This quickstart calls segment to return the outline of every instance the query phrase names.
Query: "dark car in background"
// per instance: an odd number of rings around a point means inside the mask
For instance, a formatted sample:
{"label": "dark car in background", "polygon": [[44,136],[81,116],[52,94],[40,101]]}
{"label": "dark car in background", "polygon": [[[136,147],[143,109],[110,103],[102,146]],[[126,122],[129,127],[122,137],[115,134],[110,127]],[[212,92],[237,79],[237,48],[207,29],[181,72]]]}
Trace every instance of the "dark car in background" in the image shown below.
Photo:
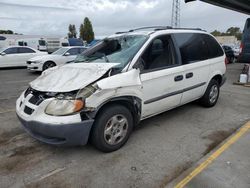
{"label": "dark car in background", "polygon": [[239,62],[244,63],[250,63],[250,19],[249,17],[246,21],[245,26],[243,32],[242,40],[241,42],[240,49],[240,53],[238,59]]}
{"label": "dark car in background", "polygon": [[222,47],[225,53],[228,60],[228,63],[234,63],[235,58],[234,51],[232,47],[227,45],[222,45]]}

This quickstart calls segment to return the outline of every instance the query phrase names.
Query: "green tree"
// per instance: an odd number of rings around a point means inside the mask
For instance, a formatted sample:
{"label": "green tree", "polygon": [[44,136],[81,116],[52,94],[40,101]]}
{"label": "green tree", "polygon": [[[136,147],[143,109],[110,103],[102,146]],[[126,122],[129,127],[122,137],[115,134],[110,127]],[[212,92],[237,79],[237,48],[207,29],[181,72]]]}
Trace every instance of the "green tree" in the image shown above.
{"label": "green tree", "polygon": [[69,32],[68,33],[68,38],[77,38],[77,33],[75,25],[73,23],[72,25],[70,24],[68,28]]}
{"label": "green tree", "polygon": [[214,36],[221,36],[221,32],[216,30],[214,30],[214,31],[210,33]]}
{"label": "green tree", "polygon": [[83,24],[80,25],[80,38],[84,40],[85,42],[86,40],[88,44],[89,43],[93,40],[94,40],[94,33],[93,29],[92,24],[88,17],[87,16],[84,20]]}
{"label": "green tree", "polygon": [[230,34],[231,35],[235,35],[239,33],[241,33],[241,31],[239,27],[231,27],[227,29],[226,33]]}
{"label": "green tree", "polygon": [[231,27],[227,29],[226,33],[229,35],[235,36],[238,40],[241,40],[242,36],[242,33],[239,27]]}
{"label": "green tree", "polygon": [[0,30],[0,34],[13,34],[15,33],[11,30]]}
{"label": "green tree", "polygon": [[236,40],[241,40],[242,38],[242,32],[239,27],[231,27],[227,29],[226,32],[221,32],[217,30],[215,30],[212,32],[211,33],[212,35],[217,36],[234,36],[238,39]]}

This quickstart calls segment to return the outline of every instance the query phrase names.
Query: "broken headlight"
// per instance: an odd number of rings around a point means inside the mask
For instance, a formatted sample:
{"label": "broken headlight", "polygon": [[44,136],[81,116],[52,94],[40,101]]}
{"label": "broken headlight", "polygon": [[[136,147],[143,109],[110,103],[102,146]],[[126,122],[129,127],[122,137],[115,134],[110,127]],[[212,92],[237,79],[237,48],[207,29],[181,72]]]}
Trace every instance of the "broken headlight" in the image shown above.
{"label": "broken headlight", "polygon": [[78,98],[85,99],[89,97],[94,93],[95,93],[96,90],[98,90],[98,86],[96,84],[94,85],[90,85],[80,90],[79,91],[77,94],[76,98]]}
{"label": "broken headlight", "polygon": [[81,111],[85,106],[85,104],[83,100],[74,100],[60,99],[56,99],[52,101],[51,101],[47,107],[45,111],[46,114],[56,116],[63,116],[68,115]]}
{"label": "broken headlight", "polygon": [[57,98],[50,102],[46,109],[45,108],[45,113],[49,115],[57,116],[61,116],[70,115],[80,111],[85,107],[85,99],[92,95],[98,88],[99,87],[90,85],[78,91],[79,92],[75,95],[77,96],[65,96],[62,94],[60,94]]}

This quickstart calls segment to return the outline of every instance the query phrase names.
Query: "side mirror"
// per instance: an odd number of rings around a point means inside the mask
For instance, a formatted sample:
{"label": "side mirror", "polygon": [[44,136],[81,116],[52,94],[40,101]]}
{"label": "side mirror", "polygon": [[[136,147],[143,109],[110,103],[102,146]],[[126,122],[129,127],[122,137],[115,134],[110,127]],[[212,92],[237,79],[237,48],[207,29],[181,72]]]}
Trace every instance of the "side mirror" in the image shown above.
{"label": "side mirror", "polygon": [[63,55],[66,56],[70,56],[70,54],[71,53],[67,52]]}
{"label": "side mirror", "polygon": [[7,54],[5,52],[1,52],[0,54],[1,56],[5,56]]}
{"label": "side mirror", "polygon": [[144,70],[145,66],[145,61],[140,57],[134,65],[133,68],[138,69],[141,71]]}

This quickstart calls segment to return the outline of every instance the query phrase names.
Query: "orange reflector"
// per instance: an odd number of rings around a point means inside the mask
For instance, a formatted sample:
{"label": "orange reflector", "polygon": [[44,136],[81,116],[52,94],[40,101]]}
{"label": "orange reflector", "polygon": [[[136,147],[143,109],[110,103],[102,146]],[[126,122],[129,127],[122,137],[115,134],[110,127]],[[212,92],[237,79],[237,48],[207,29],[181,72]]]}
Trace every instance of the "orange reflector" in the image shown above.
{"label": "orange reflector", "polygon": [[81,110],[83,107],[84,109],[85,102],[81,100],[75,100],[74,103],[74,107],[75,105],[74,110],[76,112],[77,112]]}

